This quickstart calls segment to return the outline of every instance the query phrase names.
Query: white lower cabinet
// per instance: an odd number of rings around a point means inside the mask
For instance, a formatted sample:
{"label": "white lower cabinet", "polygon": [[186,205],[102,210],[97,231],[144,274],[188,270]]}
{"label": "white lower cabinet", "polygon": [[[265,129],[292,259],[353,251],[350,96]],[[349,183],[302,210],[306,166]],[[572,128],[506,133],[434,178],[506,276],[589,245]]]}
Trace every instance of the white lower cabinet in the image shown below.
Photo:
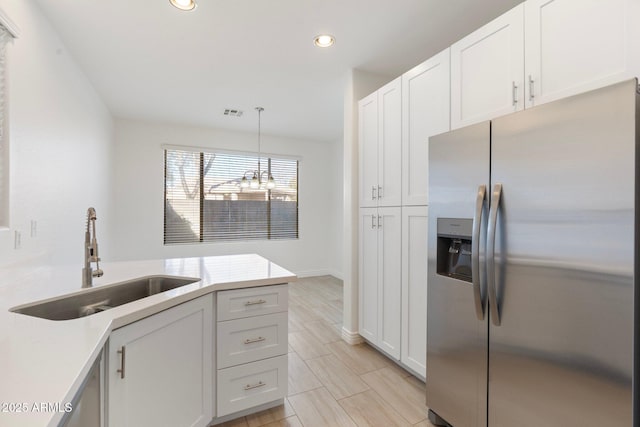
{"label": "white lower cabinet", "polygon": [[280,355],[286,354],[288,349],[287,342],[288,319],[287,312],[271,314],[219,322],[217,326],[217,344],[216,348],[218,369],[224,368]]}
{"label": "white lower cabinet", "polygon": [[217,413],[219,417],[242,411],[249,408],[284,398],[287,390],[287,357],[285,348],[285,355],[280,356],[219,370],[217,377]]}
{"label": "white lower cabinet", "polygon": [[109,339],[107,380],[108,392],[108,425],[114,427],[175,426],[196,427],[209,425],[213,417],[213,386],[212,382],[213,354],[212,344],[213,334],[213,294],[209,294],[158,313],[113,331]]}
{"label": "white lower cabinet", "polygon": [[398,360],[400,359],[401,327],[401,213],[401,207],[382,207],[378,208],[360,208],[360,289],[360,334],[390,356]]}
{"label": "white lower cabinet", "polygon": [[402,207],[402,341],[401,362],[424,378],[426,374],[427,290],[427,240],[428,208],[424,206]]}
{"label": "white lower cabinet", "polygon": [[216,415],[219,419],[237,413],[241,413],[255,407],[283,399],[287,393],[288,312],[288,284],[217,292],[217,330]]}

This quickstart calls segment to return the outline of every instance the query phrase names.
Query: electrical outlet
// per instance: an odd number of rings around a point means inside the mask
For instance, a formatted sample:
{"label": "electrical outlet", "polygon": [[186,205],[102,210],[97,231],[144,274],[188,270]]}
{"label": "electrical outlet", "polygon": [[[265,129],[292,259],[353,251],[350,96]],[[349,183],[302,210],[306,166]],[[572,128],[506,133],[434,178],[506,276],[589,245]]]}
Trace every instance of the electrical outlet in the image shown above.
{"label": "electrical outlet", "polygon": [[21,232],[17,230],[15,230],[14,239],[14,249],[16,249],[16,250],[21,248]]}
{"label": "electrical outlet", "polygon": [[30,237],[33,238],[37,237],[37,221],[35,220],[31,220]]}

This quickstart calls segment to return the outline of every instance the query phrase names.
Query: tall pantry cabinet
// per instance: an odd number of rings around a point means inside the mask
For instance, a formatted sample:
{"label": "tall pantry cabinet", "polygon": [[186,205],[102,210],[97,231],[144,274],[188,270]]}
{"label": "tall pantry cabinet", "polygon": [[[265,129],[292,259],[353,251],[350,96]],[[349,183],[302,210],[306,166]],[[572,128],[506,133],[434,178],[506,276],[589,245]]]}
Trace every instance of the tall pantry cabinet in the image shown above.
{"label": "tall pantry cabinet", "polygon": [[400,358],[400,312],[401,260],[400,256],[401,226],[400,204],[401,200],[401,78],[399,77],[359,102],[360,210],[359,219],[359,334],[395,359]]}
{"label": "tall pantry cabinet", "polygon": [[[359,106],[360,191],[359,261],[360,283],[360,335],[384,352],[412,370],[421,377],[425,377],[426,341],[426,285],[428,176],[428,137],[449,130],[449,49],[431,58],[360,101]],[[386,164],[382,165],[373,153],[383,157]],[[395,165],[395,169],[390,171],[390,165]]]}

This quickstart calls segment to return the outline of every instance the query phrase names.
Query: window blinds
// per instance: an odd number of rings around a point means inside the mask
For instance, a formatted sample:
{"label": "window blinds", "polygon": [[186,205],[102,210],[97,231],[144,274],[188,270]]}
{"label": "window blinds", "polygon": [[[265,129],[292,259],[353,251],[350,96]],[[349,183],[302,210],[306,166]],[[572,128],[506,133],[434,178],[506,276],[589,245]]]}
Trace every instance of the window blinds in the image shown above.
{"label": "window blinds", "polygon": [[298,239],[298,160],[260,157],[260,170],[264,182],[270,172],[276,181],[276,188],[242,188],[240,184],[243,176],[250,180],[258,167],[258,155],[207,152],[167,149],[165,153],[165,181],[164,244],[173,244],[242,240],[289,239]]}

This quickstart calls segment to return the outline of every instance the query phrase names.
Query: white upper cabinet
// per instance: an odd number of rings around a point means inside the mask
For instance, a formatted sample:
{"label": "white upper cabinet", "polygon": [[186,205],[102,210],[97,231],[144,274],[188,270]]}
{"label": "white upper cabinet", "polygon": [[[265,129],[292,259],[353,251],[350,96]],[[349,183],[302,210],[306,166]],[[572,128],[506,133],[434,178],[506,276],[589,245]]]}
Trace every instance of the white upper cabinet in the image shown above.
{"label": "white upper cabinet", "polygon": [[359,152],[360,190],[359,192],[360,206],[365,207],[373,207],[377,206],[378,166],[378,93],[375,92],[359,101]]}
{"label": "white upper cabinet", "polygon": [[450,50],[448,48],[402,75],[402,205],[428,205],[428,141],[430,136],[436,135],[450,130]]}
{"label": "white upper cabinet", "polygon": [[451,127],[454,129],[524,109],[524,5],[521,4],[451,46]]}
{"label": "white upper cabinet", "polygon": [[636,22],[640,12],[640,2],[636,0],[529,0],[525,2],[525,28],[526,102],[529,107],[600,87],[635,76],[639,71],[640,25]]}
{"label": "white upper cabinet", "polygon": [[379,130],[378,178],[379,183],[378,194],[378,206],[401,206],[401,166],[402,162],[401,151],[402,127],[402,93],[401,89],[402,79],[399,77],[378,90],[379,110],[378,120]]}
{"label": "white upper cabinet", "polygon": [[399,206],[401,202],[401,134],[402,130],[401,113],[401,78],[399,77],[363,99],[359,103],[360,190],[359,197],[360,207],[393,206]]}

